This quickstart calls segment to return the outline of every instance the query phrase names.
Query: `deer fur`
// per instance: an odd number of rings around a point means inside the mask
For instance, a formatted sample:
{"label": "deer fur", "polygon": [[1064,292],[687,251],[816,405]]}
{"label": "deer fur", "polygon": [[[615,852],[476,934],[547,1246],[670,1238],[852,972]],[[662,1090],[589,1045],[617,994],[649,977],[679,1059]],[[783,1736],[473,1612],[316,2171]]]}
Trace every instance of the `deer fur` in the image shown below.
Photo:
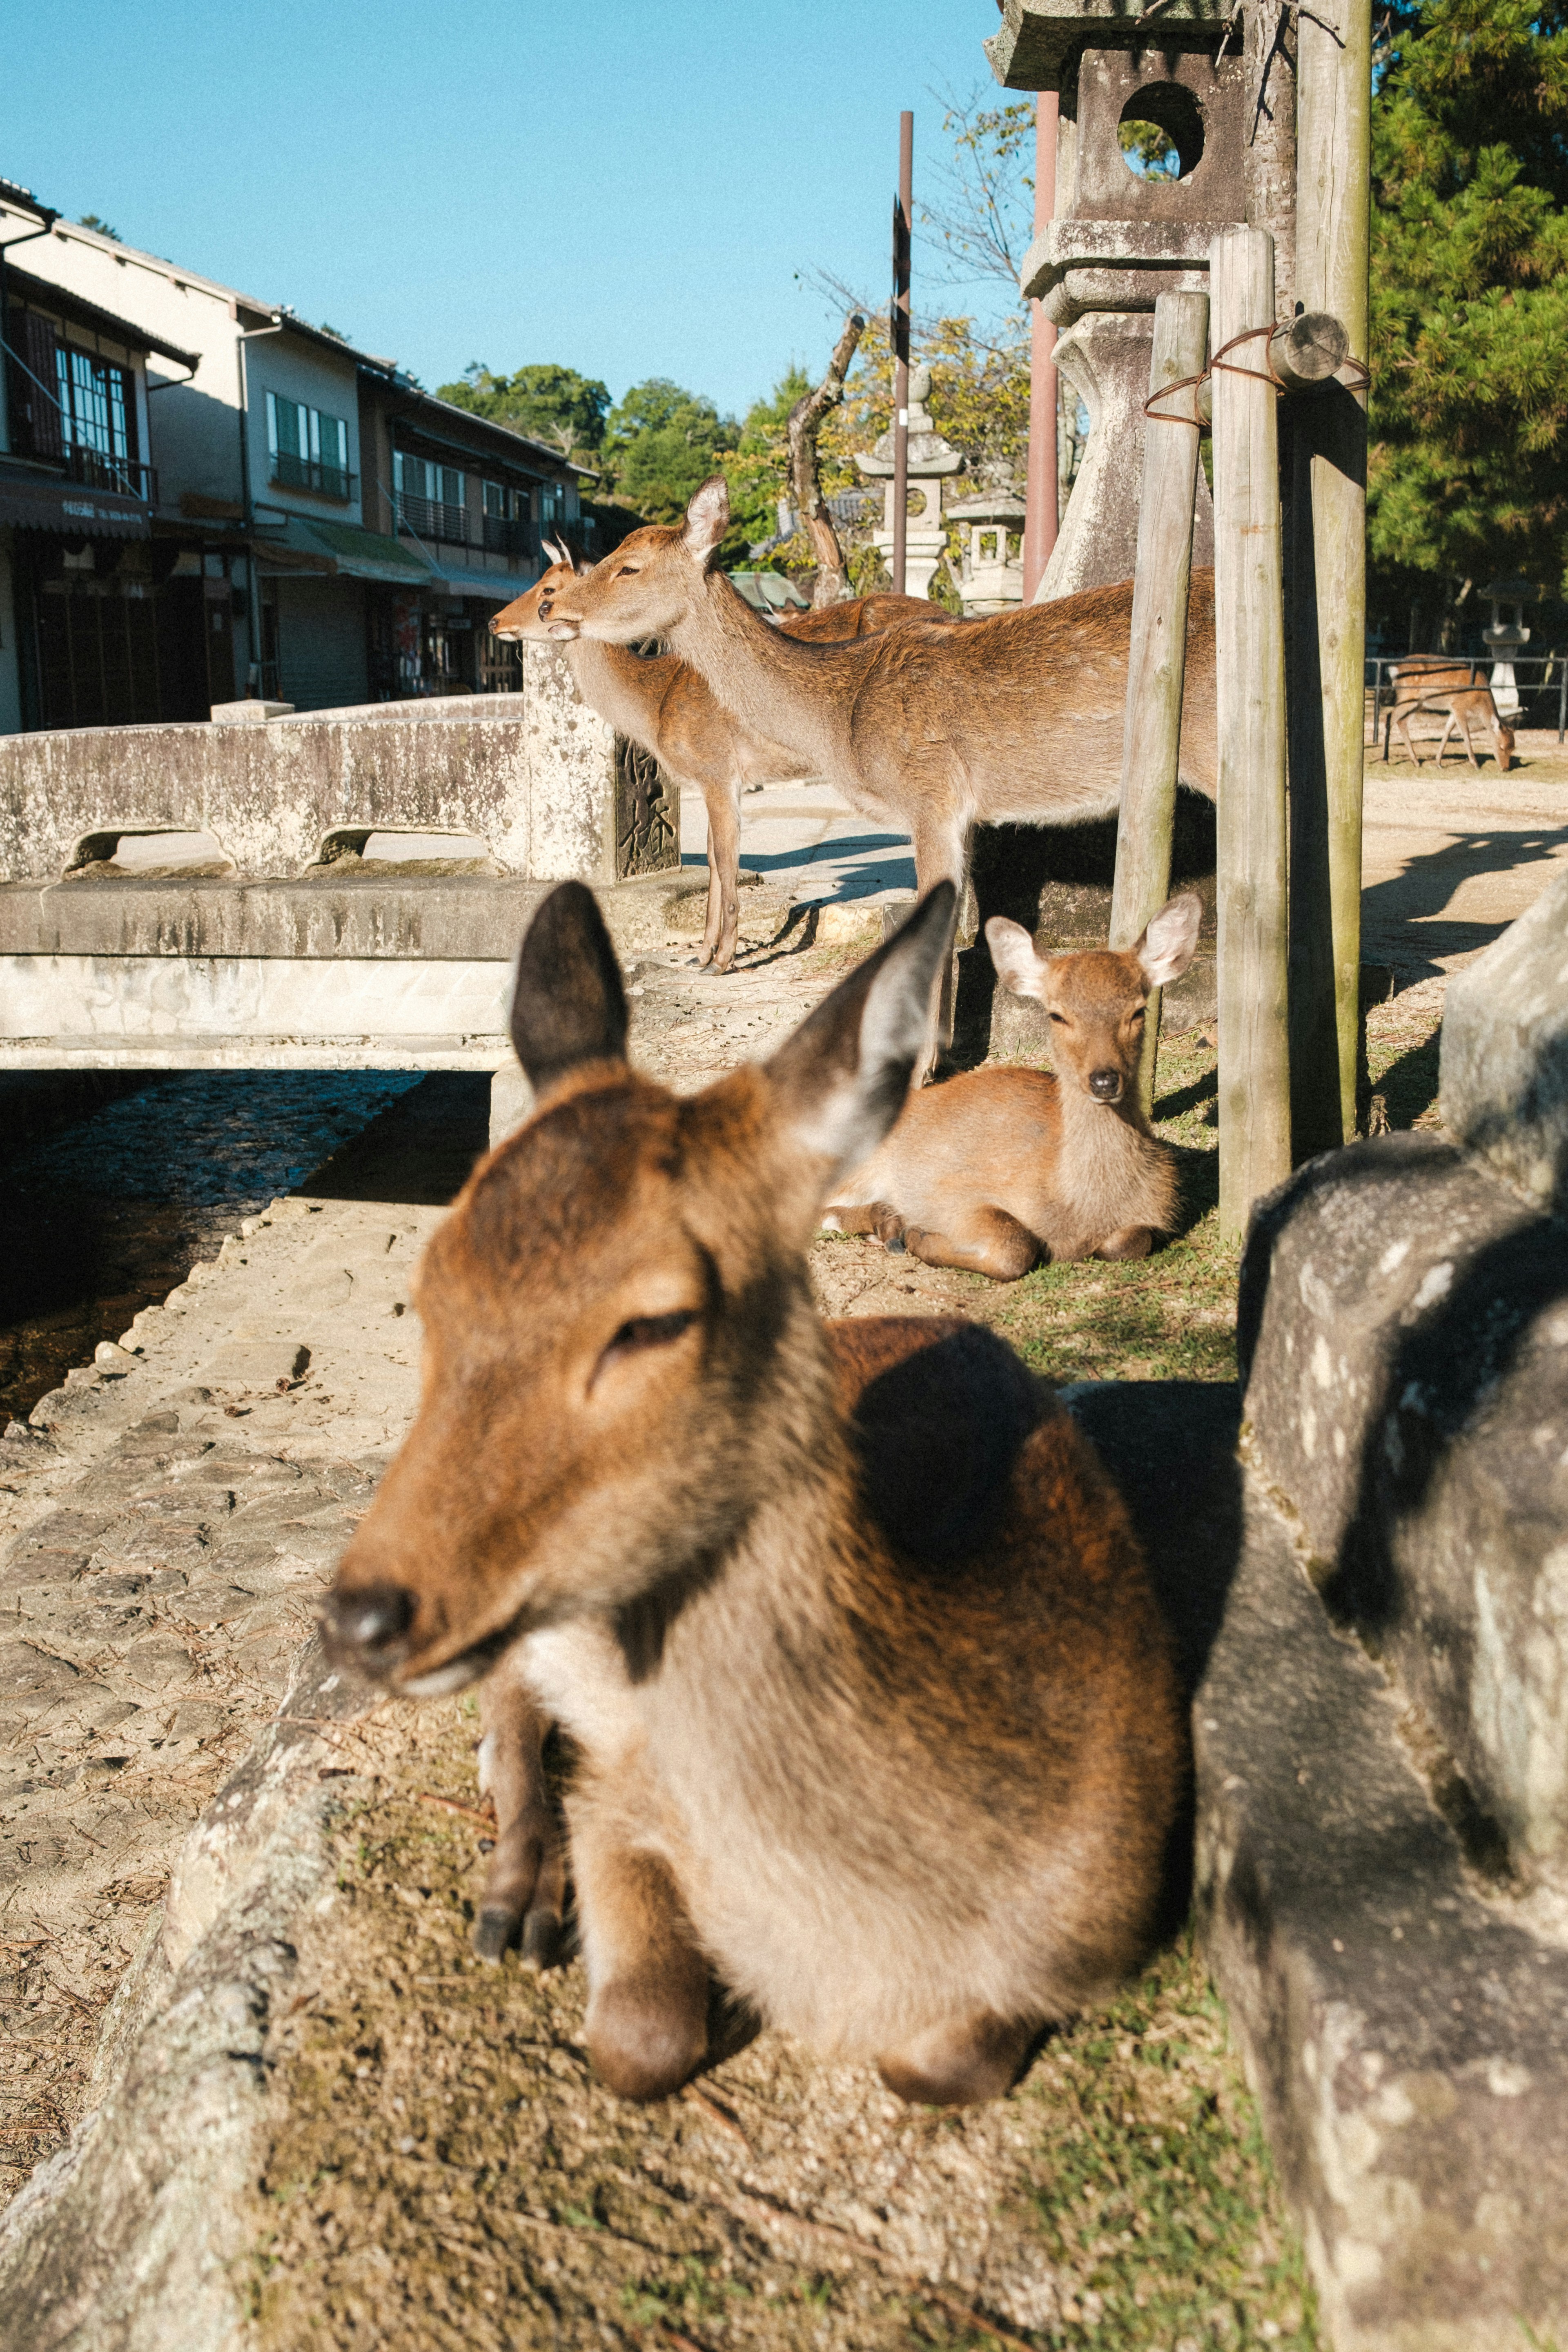
{"label": "deer fur", "polygon": [[1173,1154],[1152,1133],[1141,1106],[1137,1084],[1148,994],[1185,971],[1197,944],[1203,906],[1194,893],[1170,899],[1131,950],[1040,956],[1024,928],[1001,917],[986,923],[986,938],[998,975],[1015,993],[1037,997],[1050,1018],[1058,1074],[994,1064],[913,1095],[896,1126],[868,1160],[837,1187],[824,1225],[868,1234],[933,1265],[961,1267],[1000,1280],[1015,1280],[1042,1260],[1141,1258],[1175,1221],[1179,1190]]}
{"label": "deer fur", "polygon": [[[622,645],[583,639],[567,642],[564,656],[581,695],[615,730],[652,755],[677,783],[694,785],[703,797],[708,818],[709,895],[700,966],[729,971],[738,944],[740,795],[764,783],[793,780],[804,772],[797,755],[753,732],[716,699],[700,675],[670,653],[640,656]],[[948,618],[926,600],[879,594],[839,603],[769,625],[813,640],[853,639],[911,617]],[[509,642],[551,641],[553,601],[579,572],[592,569],[562,543],[543,542],[551,564],[535,585],[491,619],[491,634]]]}
{"label": "deer fur", "polygon": [[[847,644],[801,642],[763,622],[717,566],[730,513],[724,478],[715,476],[694,494],[682,529],[639,529],[552,603],[552,633],[624,644],[656,635],[702,676],[721,701],[755,732],[789,748],[804,768],[826,775],[858,810],[910,834],[921,894],[945,877],[962,889],[974,823],[1060,824],[1106,815],[1118,809],[1132,597],[1131,582],[944,628],[914,622]],[[1179,780],[1214,797],[1216,787],[1213,572],[1191,575]]]}
{"label": "deer fur", "polygon": [[490,1671],[510,1678],[524,1769],[543,1717],[560,1720],[578,1751],[566,1808],[592,2063],[610,2087],[637,2099],[670,2094],[708,2054],[710,1984],[824,2052],[874,2062],[903,2097],[955,2102],[1005,2092],[1040,2026],[1100,1997],[1146,1953],[1187,1760],[1170,1646],[1124,1507],[1068,1415],[994,1334],[955,1321],[888,1318],[825,1325],[811,1302],[805,1251],[837,1177],[871,1153],[904,1102],[936,970],[950,952],[955,898],[944,885],[770,1057],[683,1099],[627,1066],[626,1003],[613,947],[589,892],[568,882],[543,902],[520,952],[512,1036],[537,1093],[530,1120],[479,1167],[426,1251],[416,1290],[426,1350],[418,1417],[342,1561],[326,1610],[331,1651],[411,1696],[450,1691]]}
{"label": "deer fur", "polygon": [[1467,662],[1446,664],[1426,658],[1395,665],[1390,673],[1396,695],[1391,718],[1415,766],[1422,765],[1417,745],[1410,731],[1409,719],[1417,710],[1447,711],[1447,724],[1435,758],[1440,766],[1456,725],[1460,729],[1471,767],[1479,771],[1471,735],[1472,723],[1479,723],[1489,740],[1500,771],[1510,771],[1516,748],[1515,733],[1501,721],[1489,686],[1475,679],[1474,666]]}

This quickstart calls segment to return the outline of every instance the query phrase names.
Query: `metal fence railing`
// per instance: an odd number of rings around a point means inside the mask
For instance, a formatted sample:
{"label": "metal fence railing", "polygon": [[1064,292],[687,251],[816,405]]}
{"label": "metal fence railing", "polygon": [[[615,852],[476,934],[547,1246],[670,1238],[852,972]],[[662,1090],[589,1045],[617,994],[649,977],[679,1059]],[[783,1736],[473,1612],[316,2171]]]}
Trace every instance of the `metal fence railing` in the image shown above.
{"label": "metal fence railing", "polygon": [[[1520,703],[1519,714],[1507,721],[1512,726],[1537,729],[1554,728],[1559,744],[1568,736],[1568,656],[1559,649],[1534,656],[1515,654],[1510,660]],[[1366,657],[1363,740],[1370,749],[1382,741],[1386,754],[1388,729],[1395,699],[1392,673],[1410,662],[1439,664],[1450,668],[1468,668],[1473,685],[1489,687],[1500,656],[1474,657],[1428,654]]]}

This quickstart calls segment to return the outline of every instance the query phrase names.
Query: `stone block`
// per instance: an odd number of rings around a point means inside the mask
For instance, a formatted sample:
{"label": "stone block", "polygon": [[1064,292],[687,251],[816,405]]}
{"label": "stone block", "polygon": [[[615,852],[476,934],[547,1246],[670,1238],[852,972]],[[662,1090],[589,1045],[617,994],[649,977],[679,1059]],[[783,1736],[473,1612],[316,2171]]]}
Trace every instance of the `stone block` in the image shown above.
{"label": "stone block", "polygon": [[1568,1212],[1568,877],[1562,873],[1487,951],[1450,982],[1447,996],[1441,1050],[1441,1106],[1447,1131],[1535,1206]]}
{"label": "stone block", "polygon": [[1356,1630],[1393,1673],[1440,1755],[1438,1769],[1478,1865],[1542,1898],[1568,1898],[1568,1226],[1536,1213],[1450,1145],[1409,1135],[1370,1141],[1310,1163],[1258,1209],[1242,1271],[1237,1328],[1252,1446],[1260,1471],[1289,1502],[1312,1572],[1334,1617]]}

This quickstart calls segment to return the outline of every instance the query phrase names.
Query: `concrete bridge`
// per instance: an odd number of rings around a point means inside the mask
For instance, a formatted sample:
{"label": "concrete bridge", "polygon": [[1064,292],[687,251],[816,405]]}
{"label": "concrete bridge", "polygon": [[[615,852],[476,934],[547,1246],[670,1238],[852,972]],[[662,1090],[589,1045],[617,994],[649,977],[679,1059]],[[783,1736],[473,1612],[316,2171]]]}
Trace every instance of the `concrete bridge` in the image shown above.
{"label": "concrete bridge", "polygon": [[680,856],[678,789],[584,704],[552,651],[528,647],[522,693],[268,718],[256,705],[208,723],[38,733],[0,740],[0,1070],[399,1067],[505,1071],[506,1124],[517,1114],[506,1013],[510,963],[528,917],[552,882],[574,876],[595,885],[624,956],[659,943]]}

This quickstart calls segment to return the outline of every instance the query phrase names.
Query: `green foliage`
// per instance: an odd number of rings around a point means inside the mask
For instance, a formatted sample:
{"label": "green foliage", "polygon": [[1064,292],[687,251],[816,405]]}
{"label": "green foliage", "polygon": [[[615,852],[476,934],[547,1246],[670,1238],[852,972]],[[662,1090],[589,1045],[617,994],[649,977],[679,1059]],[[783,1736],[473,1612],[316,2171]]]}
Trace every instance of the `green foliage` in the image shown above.
{"label": "green foliage", "polygon": [[732,419],[721,418],[711,402],[660,376],[631,387],[607,416],[603,448],[603,467],[616,497],[647,520],[668,525],[679,520],[692,494],[703,480],[719,469],[724,452],[735,449],[740,436]]}
{"label": "green foliage", "polygon": [[1142,177],[1174,178],[1180,174],[1180,154],[1166,132],[1153,122],[1129,119],[1120,124],[1118,133],[1120,148],[1134,172]]}
{"label": "green foliage", "polygon": [[[777,533],[777,501],[788,492],[790,479],[786,429],[792,409],[813,387],[802,365],[794,362],[768,396],[752,404],[744,419],[735,448],[723,456],[722,467],[728,481],[735,545],[746,547],[773,539]],[[802,534],[800,562],[808,565],[814,560]],[[766,560],[770,568],[784,569],[777,551]]]}
{"label": "green foliage", "polygon": [[1394,10],[1384,39],[1373,114],[1372,365],[1369,551],[1375,563],[1458,578],[1516,572],[1554,582],[1563,578],[1568,522],[1568,13],[1560,0],[1419,0]]}
{"label": "green foliage", "polygon": [[439,397],[589,463],[603,444],[611,395],[605,383],[552,362],[522,365],[512,375],[498,374],[476,361],[465,370],[462,381],[439,387]]}
{"label": "green foliage", "polygon": [[964,103],[949,97],[942,127],[952,142],[952,160],[938,160],[931,168],[938,192],[936,205],[917,206],[917,218],[945,257],[947,281],[969,283],[978,278],[999,277],[1015,291],[1032,229],[1036,111],[1033,100],[1014,100],[997,107],[984,104],[978,89]]}
{"label": "green foliage", "polygon": [[121,234],[105,220],[93,212],[79,216],[79,224],[116,243],[123,243]]}

